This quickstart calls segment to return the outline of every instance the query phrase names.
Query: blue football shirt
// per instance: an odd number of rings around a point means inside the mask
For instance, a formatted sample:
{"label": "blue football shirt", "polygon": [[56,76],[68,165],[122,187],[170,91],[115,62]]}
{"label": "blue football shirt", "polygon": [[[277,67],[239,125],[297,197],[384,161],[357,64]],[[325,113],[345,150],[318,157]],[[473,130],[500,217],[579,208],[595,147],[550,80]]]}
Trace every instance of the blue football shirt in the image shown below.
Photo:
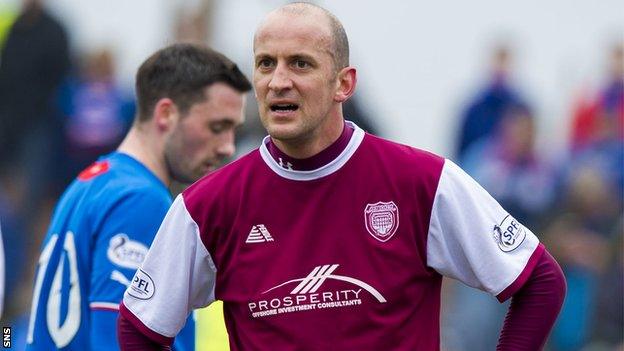
{"label": "blue football shirt", "polygon": [[[116,323],[119,303],[136,270],[140,265],[172,201],[171,195],[163,183],[141,163],[126,154],[116,152],[103,157],[81,173],[65,192],[57,205],[43,243],[37,269],[27,339],[27,350],[118,350]],[[182,332],[177,336],[174,345],[175,350],[194,350],[194,322],[190,316]]]}

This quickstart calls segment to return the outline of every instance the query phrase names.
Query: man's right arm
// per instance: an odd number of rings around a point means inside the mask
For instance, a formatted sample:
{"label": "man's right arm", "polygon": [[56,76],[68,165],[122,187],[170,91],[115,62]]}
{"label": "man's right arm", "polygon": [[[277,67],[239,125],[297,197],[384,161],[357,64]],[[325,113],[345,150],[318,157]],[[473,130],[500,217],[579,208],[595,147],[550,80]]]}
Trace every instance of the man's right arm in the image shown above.
{"label": "man's right arm", "polygon": [[91,351],[104,350],[109,351],[120,350],[116,339],[110,337],[115,331],[119,305],[134,273],[140,266],[169,207],[170,201],[159,192],[150,187],[132,187],[119,193],[119,198],[107,206],[103,206],[101,202],[95,202],[93,213],[104,213],[94,221],[93,226],[99,228],[93,245],[90,273],[89,299],[90,319],[89,325],[90,333],[89,342]]}
{"label": "man's right arm", "polygon": [[120,316],[118,320],[118,336],[121,350],[145,349],[154,346],[154,342],[162,346],[168,346],[183,326],[187,317],[194,309],[206,306],[214,300],[214,292],[216,269],[211,257],[201,240],[198,226],[187,210],[182,195],[178,195],[166,216],[142,265],[133,278],[131,284],[126,291],[120,309]]}

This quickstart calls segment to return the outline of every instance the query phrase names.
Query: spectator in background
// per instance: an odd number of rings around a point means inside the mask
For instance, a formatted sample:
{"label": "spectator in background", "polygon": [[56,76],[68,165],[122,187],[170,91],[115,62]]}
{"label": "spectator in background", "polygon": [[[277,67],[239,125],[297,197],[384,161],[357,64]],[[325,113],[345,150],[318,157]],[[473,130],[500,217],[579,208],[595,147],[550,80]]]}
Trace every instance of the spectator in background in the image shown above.
{"label": "spectator in background", "polygon": [[[11,269],[7,270],[7,286],[11,290],[24,281],[31,264],[29,249],[35,246],[37,221],[48,216],[42,214],[42,195],[52,199],[54,194],[47,194],[55,175],[54,152],[60,138],[58,111],[53,103],[57,89],[69,68],[69,54],[67,36],[61,24],[49,14],[39,0],[25,0],[21,11],[7,35],[0,59],[0,212],[10,218],[4,217],[7,261],[11,263]],[[26,306],[16,301],[7,301],[5,314],[9,319],[15,311],[23,310]],[[19,300],[19,295],[7,290],[7,295]]]}
{"label": "spectator in background", "polygon": [[[613,237],[621,216],[618,201],[618,193],[613,192],[613,187],[600,169],[590,164],[574,166],[564,179],[563,198],[559,205],[560,212],[554,216],[553,222],[545,232],[545,241],[561,264],[568,282],[568,293],[560,317],[551,337],[552,345],[555,351],[571,351],[580,350],[589,343],[592,331],[596,322],[597,307],[596,303],[599,293],[599,281],[609,270],[618,268],[607,266],[609,255],[609,242],[615,241]],[[614,289],[617,282],[612,282],[606,289]],[[613,302],[606,308],[614,308]]]}
{"label": "spectator in background", "polygon": [[571,142],[573,152],[578,152],[595,145],[611,141],[624,141],[624,46],[620,43],[612,47],[610,55],[607,81],[604,87],[595,98],[583,98],[578,102],[573,116]]}
{"label": "spectator in background", "polygon": [[210,0],[199,0],[195,6],[180,6],[177,10],[174,20],[174,26],[175,42],[181,42],[204,43],[208,42],[211,25],[211,13],[213,13],[214,1]]}
{"label": "spectator in background", "polygon": [[569,158],[563,166],[561,180],[562,195],[557,204],[553,220],[545,232],[547,241],[561,264],[568,281],[568,294],[559,320],[552,334],[552,344],[555,351],[574,351],[588,348],[592,350],[612,350],[617,345],[624,346],[624,321],[622,317],[623,285],[622,237],[624,176],[624,140],[623,136],[624,104],[624,48],[618,43],[610,52],[607,82],[604,89],[594,98],[586,99],[578,103],[573,116]]}
{"label": "spectator in background", "polygon": [[492,60],[491,77],[487,86],[481,91],[476,96],[468,105],[466,109],[462,114],[458,138],[456,155],[458,163],[462,164],[466,152],[473,143],[483,137],[489,136],[493,134],[502,118],[505,111],[510,105],[517,105],[523,101],[511,86],[509,82],[509,73],[511,57],[510,49],[505,45],[500,45],[494,51]]}
{"label": "spectator in background", "polygon": [[624,190],[624,46],[618,44],[611,49],[607,81],[604,89],[599,93],[597,98],[580,103],[572,119],[571,161],[571,167],[575,167],[580,164],[593,165],[601,170],[608,179],[607,181],[621,194]]}
{"label": "spectator in background", "polygon": [[0,131],[1,135],[0,160],[3,166],[21,156],[26,146],[38,139],[34,136],[39,136],[44,139],[42,134],[53,125],[54,117],[53,98],[60,83],[69,68],[69,57],[67,37],[65,31],[57,20],[50,16],[39,0],[26,0],[22,11],[9,31],[5,46],[1,53],[0,78]]}
{"label": "spectator in background", "polygon": [[0,3],[0,51],[2,51],[7,34],[13,23],[17,14],[16,9],[9,5],[4,3]]}
{"label": "spectator in background", "polygon": [[496,132],[492,137],[482,139],[474,143],[467,151],[464,160],[464,169],[474,178],[517,219],[529,227],[539,232],[540,217],[551,205],[555,196],[555,176],[553,171],[535,150],[535,126],[533,114],[526,105],[513,105],[507,108]]}
{"label": "spectator in background", "polygon": [[96,160],[99,155],[106,154],[113,151],[118,145],[129,128],[134,116],[134,105],[132,97],[122,91],[115,83],[114,57],[109,49],[104,48],[86,55],[80,71],[76,77],[68,80],[61,90],[61,106],[63,114],[64,128],[65,160],[67,164],[63,168],[65,172],[65,179],[70,181],[83,169]]}
{"label": "spectator in background", "polygon": [[600,279],[597,300],[597,311],[592,336],[595,344],[620,348],[617,350],[624,350],[624,252],[624,218],[621,216],[619,222],[608,244],[609,250],[606,262],[606,269]]}

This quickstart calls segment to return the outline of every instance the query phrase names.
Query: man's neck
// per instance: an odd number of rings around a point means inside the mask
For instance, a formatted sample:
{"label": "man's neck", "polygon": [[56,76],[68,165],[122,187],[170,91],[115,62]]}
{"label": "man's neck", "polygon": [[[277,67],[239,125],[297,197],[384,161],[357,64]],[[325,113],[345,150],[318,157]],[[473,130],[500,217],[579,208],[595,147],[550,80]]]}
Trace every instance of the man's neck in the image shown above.
{"label": "man's neck", "polygon": [[279,150],[290,157],[297,159],[303,159],[311,157],[319,153],[335,142],[340,136],[343,130],[344,124],[344,120],[341,115],[340,116],[332,117],[332,121],[319,129],[312,135],[305,139],[301,140],[279,140],[271,137],[272,141]]}
{"label": "man's neck", "polygon": [[155,144],[155,139],[148,136],[147,125],[144,130],[140,126],[134,125],[128,133],[118,148],[117,151],[131,156],[140,162],[159,178],[167,187],[170,186],[171,180],[164,159],[164,146]]}
{"label": "man's neck", "polygon": [[276,145],[272,139],[269,140],[266,146],[272,158],[285,169],[301,171],[308,171],[317,169],[329,163],[338,157],[344,150],[347,146],[354,132],[354,128],[343,122],[343,127],[340,134],[336,140],[324,149],[307,158],[296,158],[289,155],[284,152]]}

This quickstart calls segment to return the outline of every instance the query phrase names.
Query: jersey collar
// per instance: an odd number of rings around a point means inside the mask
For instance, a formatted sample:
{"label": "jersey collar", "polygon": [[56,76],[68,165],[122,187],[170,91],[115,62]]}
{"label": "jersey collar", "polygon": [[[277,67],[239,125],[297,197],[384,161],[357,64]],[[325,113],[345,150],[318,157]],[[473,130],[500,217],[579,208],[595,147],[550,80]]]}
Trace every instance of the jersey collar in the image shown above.
{"label": "jersey collar", "polygon": [[[355,152],[365,136],[365,132],[352,122],[346,120],[344,129],[338,140],[320,153],[308,159],[302,160],[294,160],[290,158],[277,149],[271,142],[269,136],[265,137],[259,150],[263,161],[276,173],[280,176],[288,179],[300,181],[307,181],[321,178],[333,173],[340,169],[351,157]],[[298,167],[293,167],[294,161],[296,161]]]}

